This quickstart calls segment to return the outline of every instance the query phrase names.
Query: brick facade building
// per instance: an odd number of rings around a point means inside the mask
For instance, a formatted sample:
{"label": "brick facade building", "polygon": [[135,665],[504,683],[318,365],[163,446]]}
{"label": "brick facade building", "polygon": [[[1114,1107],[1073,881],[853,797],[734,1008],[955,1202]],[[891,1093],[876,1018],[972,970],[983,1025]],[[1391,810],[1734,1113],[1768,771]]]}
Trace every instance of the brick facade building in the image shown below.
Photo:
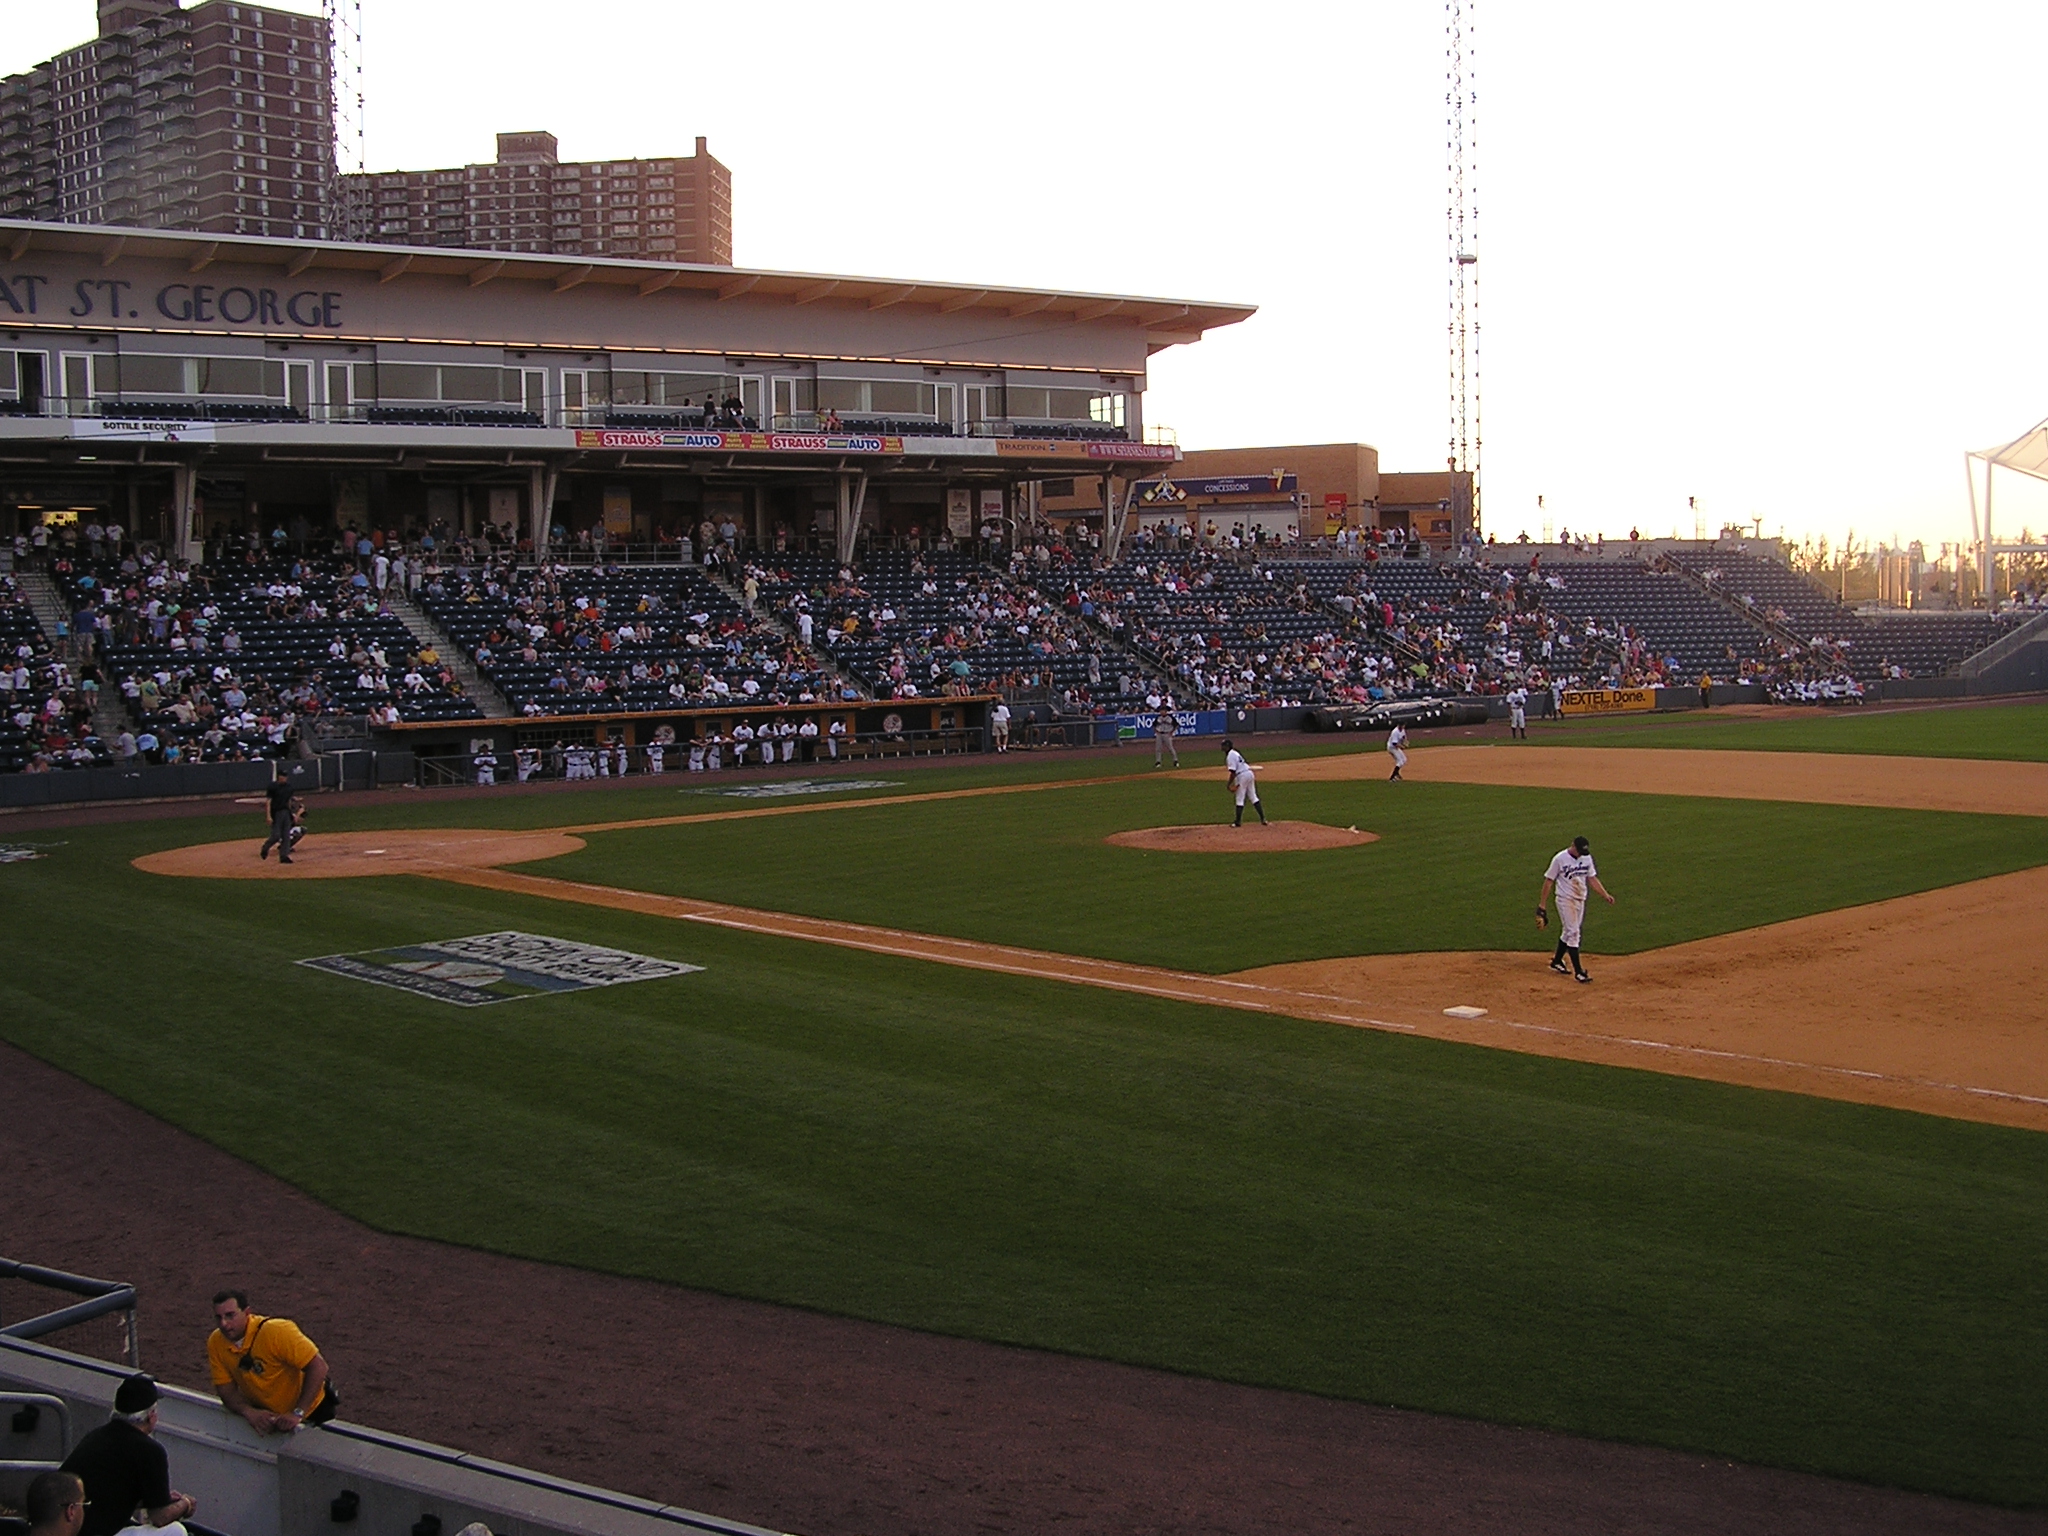
{"label": "brick facade building", "polygon": [[100,0],[98,37],[28,70],[0,79],[0,218],[296,238],[327,238],[334,159],[329,37],[322,19],[229,0],[213,0],[182,10],[175,0]]}
{"label": "brick facade building", "polygon": [[435,170],[377,173],[342,178],[355,238],[377,243],[667,261],[728,266],[732,263],[731,171],[708,153],[706,138],[698,137],[693,157],[600,162],[560,162],[554,135],[545,132],[499,133],[496,162]]}

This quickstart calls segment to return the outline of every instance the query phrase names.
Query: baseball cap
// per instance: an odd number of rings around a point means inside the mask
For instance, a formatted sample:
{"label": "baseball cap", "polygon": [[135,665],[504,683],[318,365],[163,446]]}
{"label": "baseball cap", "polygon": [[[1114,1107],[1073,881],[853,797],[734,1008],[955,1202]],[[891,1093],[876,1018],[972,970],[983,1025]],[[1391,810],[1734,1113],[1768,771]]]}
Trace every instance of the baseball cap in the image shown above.
{"label": "baseball cap", "polygon": [[114,1401],[114,1411],[119,1414],[128,1415],[144,1413],[159,1401],[159,1391],[152,1377],[141,1372],[124,1379],[117,1390]]}
{"label": "baseball cap", "polygon": [[1590,847],[1588,839],[1583,836],[1574,837],[1573,844],[1575,851],[1581,854],[1589,853]]}

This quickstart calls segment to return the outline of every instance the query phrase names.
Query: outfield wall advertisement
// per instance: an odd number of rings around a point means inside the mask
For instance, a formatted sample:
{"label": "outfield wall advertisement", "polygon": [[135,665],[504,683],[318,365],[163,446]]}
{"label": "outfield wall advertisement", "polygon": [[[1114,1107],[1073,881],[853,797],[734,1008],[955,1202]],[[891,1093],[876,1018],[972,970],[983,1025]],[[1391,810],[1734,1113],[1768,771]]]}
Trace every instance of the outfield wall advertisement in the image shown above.
{"label": "outfield wall advertisement", "polygon": [[1560,713],[1566,716],[1581,715],[1602,715],[1654,711],[1657,701],[1657,690],[1650,688],[1630,688],[1626,689],[1564,690],[1561,696]]}
{"label": "outfield wall advertisement", "polygon": [[[1154,724],[1158,717],[1155,712],[1099,718],[1095,723],[1095,741],[1104,743],[1132,739],[1150,739],[1155,735]],[[1181,736],[1221,736],[1227,729],[1227,712],[1223,710],[1174,711],[1177,733]]]}

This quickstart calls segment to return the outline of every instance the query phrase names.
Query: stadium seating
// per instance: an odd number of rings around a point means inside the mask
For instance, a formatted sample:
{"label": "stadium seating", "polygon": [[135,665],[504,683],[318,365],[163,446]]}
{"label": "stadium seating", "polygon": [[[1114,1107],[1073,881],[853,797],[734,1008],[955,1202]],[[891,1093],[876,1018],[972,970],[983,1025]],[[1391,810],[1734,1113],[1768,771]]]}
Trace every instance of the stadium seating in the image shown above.
{"label": "stadium seating", "polygon": [[0,576],[0,664],[8,674],[0,689],[6,707],[0,710],[0,772],[16,772],[24,769],[40,747],[43,733],[33,718],[38,707],[44,702],[44,690],[37,686],[19,694],[14,686],[13,671],[17,666],[28,668],[33,685],[39,666],[46,668],[49,658],[48,639],[11,575]]}
{"label": "stadium seating", "polygon": [[205,761],[272,754],[281,747],[293,719],[314,714],[366,716],[390,706],[407,722],[480,718],[481,712],[439,668],[411,664],[421,647],[401,620],[383,610],[364,581],[343,561],[246,558],[199,571],[186,583],[166,568],[59,562],[58,577],[75,611],[91,608],[105,614],[112,630],[100,653],[108,678],[130,702],[138,726],[185,760]]}
{"label": "stadium seating", "polygon": [[1542,599],[1547,610],[1576,619],[1621,625],[1648,656],[1663,663],[1670,682],[1683,685],[1706,673],[1725,678],[1736,674],[1744,662],[1754,666],[1776,659],[1777,648],[1759,625],[1729,610],[1676,573],[1654,570],[1631,561],[1559,563],[1544,568],[1546,589]]}
{"label": "stadium seating", "polygon": [[2005,629],[2025,620],[2025,613],[1937,612],[1860,613],[1846,607],[1806,577],[1769,558],[1748,551],[1682,551],[1671,558],[1733,600],[1786,629],[1803,642],[1825,641],[1827,650],[1852,676],[1866,682],[1890,675],[1894,667],[1910,677],[1944,676],[1958,663],[1990,644]]}
{"label": "stadium seating", "polygon": [[813,695],[820,682],[815,661],[771,627],[750,619],[731,595],[694,566],[554,567],[548,574],[469,571],[445,579],[421,594],[424,609],[471,657],[518,711],[529,714],[589,715],[749,702],[790,702]]}
{"label": "stadium seating", "polygon": [[892,551],[873,554],[850,587],[842,583],[831,557],[819,555],[761,555],[753,567],[768,598],[793,622],[798,609],[808,609],[815,625],[813,644],[880,697],[935,694],[950,685],[978,692],[1028,690],[1063,697],[1079,712],[1096,707],[1106,686],[1113,693],[1118,673],[1109,647],[1041,595],[1012,585],[1003,573],[964,554],[938,551],[919,555]]}

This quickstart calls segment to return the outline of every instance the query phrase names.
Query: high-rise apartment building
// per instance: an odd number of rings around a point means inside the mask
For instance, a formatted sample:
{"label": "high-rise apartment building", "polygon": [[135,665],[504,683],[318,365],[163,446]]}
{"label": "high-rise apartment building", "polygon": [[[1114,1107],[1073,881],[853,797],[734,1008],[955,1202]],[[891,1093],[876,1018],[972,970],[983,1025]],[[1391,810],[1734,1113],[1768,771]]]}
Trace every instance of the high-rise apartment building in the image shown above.
{"label": "high-rise apartment building", "polygon": [[228,0],[210,0],[185,10],[174,0],[99,0],[99,37],[25,72],[0,79],[0,217],[304,238],[326,236],[335,162],[329,34],[324,19]]}
{"label": "high-rise apartment building", "polygon": [[354,175],[342,178],[352,238],[382,243],[732,265],[731,171],[709,154],[705,137],[698,137],[692,157],[600,162],[560,162],[556,137],[546,132],[499,133],[496,162],[446,169]]}

